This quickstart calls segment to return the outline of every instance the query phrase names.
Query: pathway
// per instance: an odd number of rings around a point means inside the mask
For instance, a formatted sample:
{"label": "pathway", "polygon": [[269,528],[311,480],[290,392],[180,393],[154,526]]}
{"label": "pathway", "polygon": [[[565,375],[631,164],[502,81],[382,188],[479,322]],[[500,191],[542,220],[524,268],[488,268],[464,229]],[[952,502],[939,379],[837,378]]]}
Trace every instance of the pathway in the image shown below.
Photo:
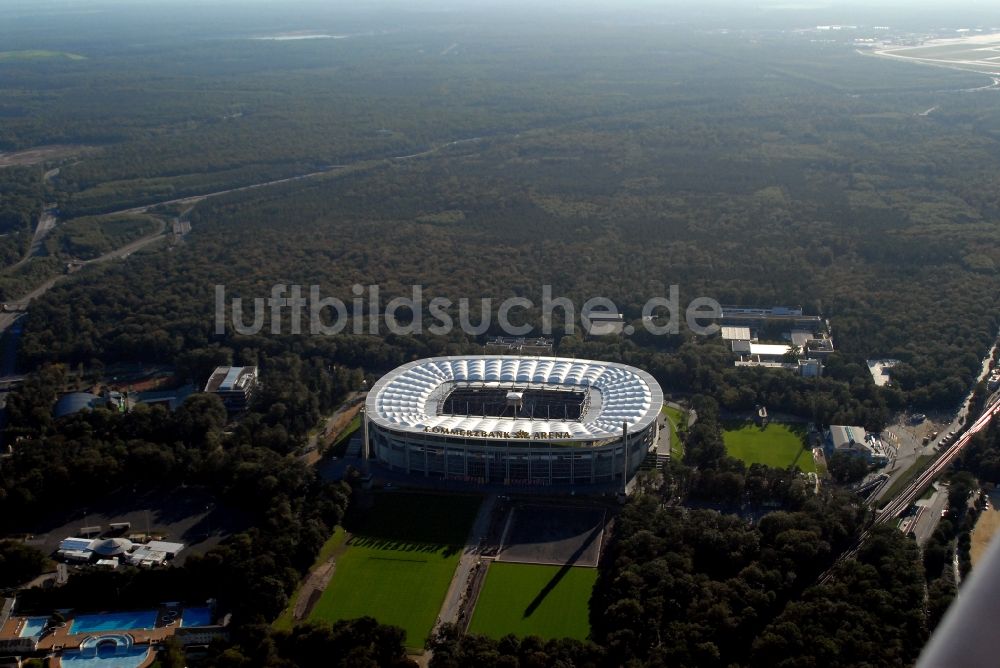
{"label": "pathway", "polygon": [[476,519],[466,541],[466,545],[444,601],[438,620],[438,625],[446,623],[453,623],[457,621],[463,603],[469,577],[474,566],[479,560],[483,545],[488,535],[495,506],[498,498],[496,494],[491,494],[485,497],[480,507]]}

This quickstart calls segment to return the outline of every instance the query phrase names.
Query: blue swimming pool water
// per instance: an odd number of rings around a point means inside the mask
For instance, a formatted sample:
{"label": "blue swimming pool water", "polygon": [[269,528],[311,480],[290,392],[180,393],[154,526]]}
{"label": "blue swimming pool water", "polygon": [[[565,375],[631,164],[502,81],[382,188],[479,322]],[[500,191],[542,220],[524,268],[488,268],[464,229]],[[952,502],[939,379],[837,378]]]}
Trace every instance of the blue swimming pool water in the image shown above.
{"label": "blue swimming pool water", "polygon": [[144,611],[114,612],[105,613],[78,615],[72,621],[68,633],[87,633],[101,631],[144,629],[151,629],[155,627],[158,614],[154,609]]}
{"label": "blue swimming pool water", "polygon": [[148,648],[114,649],[102,649],[96,653],[92,652],[70,650],[64,651],[61,656],[61,660],[63,668],[136,668],[142,664],[149,652]]}
{"label": "blue swimming pool water", "polygon": [[26,619],[25,623],[20,632],[20,637],[36,637],[40,635],[46,624],[48,619],[47,617],[32,617]]}
{"label": "blue swimming pool water", "polygon": [[181,618],[181,627],[199,627],[212,625],[214,621],[211,608],[207,607],[199,608],[184,608]]}

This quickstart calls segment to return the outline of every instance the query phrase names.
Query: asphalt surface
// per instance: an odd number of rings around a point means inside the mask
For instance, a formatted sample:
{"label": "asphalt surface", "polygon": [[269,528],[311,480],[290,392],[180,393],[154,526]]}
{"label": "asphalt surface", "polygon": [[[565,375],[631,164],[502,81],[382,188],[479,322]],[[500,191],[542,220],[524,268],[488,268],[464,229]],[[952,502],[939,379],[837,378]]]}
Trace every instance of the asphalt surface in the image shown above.
{"label": "asphalt surface", "polygon": [[942,487],[934,495],[919,506],[918,514],[910,529],[914,534],[918,544],[923,546],[933,533],[940,521],[942,511],[947,507],[948,497],[947,489]]}
{"label": "asphalt surface", "polygon": [[487,537],[494,508],[497,501],[497,494],[489,494],[482,502],[472,528],[467,539],[465,547],[451,582],[439,615],[439,623],[456,623],[466,590],[470,572],[479,559],[481,550]]}
{"label": "asphalt surface", "polygon": [[[0,334],[7,330],[17,319],[24,315],[23,311],[27,309],[30,302],[44,294],[56,284],[71,274],[61,274],[49,279],[11,304],[11,306],[19,309],[19,311],[0,313]],[[158,229],[152,233],[117,249],[115,249],[95,258],[82,262],[82,265],[94,264],[108,261],[114,259],[121,259],[159,240],[164,238],[165,223],[161,220]]]}
{"label": "asphalt surface", "polygon": [[[908,422],[909,414],[904,414],[896,424],[887,429],[897,437],[896,456],[883,471],[891,476],[883,488],[879,499],[890,500],[885,495],[897,479],[905,474],[921,454],[934,456],[956,446],[953,442],[951,446],[942,447],[941,444],[951,430],[957,433],[963,429],[969,410],[975,386],[980,381],[986,378],[990,371],[989,364],[997,347],[995,343],[983,360],[980,373],[975,383],[951,421],[946,423],[936,422],[934,427],[938,432],[937,438],[924,445],[921,440],[915,437],[912,430],[914,426]],[[992,395],[986,404],[992,404],[998,397],[999,392]]]}

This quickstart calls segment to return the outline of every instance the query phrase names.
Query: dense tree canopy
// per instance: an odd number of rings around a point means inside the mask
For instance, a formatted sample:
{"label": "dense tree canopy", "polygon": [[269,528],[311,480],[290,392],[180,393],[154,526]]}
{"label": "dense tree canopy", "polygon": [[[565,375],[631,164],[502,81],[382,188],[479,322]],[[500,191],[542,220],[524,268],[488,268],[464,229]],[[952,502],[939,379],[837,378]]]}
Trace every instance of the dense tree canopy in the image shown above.
{"label": "dense tree canopy", "polygon": [[0,541],[0,587],[11,587],[25,584],[33,578],[41,574],[47,563],[47,557],[35,547],[12,541]]}
{"label": "dense tree canopy", "polygon": [[[976,482],[968,474],[952,476],[950,511],[920,556],[910,538],[887,529],[816,584],[868,519],[859,499],[816,487],[794,471],[747,465],[726,456],[719,415],[763,406],[824,424],[859,424],[877,432],[900,408],[953,409],[972,386],[998,327],[1000,125],[996,95],[960,93],[990,83],[983,76],[863,56],[848,38],[815,39],[800,31],[692,29],[675,21],[639,26],[542,14],[534,22],[490,12],[479,24],[436,12],[405,12],[398,25],[372,27],[356,15],[319,21],[342,39],[261,41],[259,28],[300,30],[294,20],[271,13],[227,16],[222,29],[144,8],[97,16],[11,20],[0,35],[0,151],[42,148],[50,158],[0,168],[0,298],[9,302],[67,271],[70,259],[89,260],[169,224],[192,231],[122,259],[87,265],[32,302],[18,350],[27,378],[7,399],[6,442],[14,447],[0,469],[0,529],[26,531],[45,514],[133,484],[196,485],[245,520],[243,528],[181,568],[77,572],[64,587],[24,593],[26,609],[147,606],[166,599],[215,596],[234,613],[233,642],[211,648],[205,666],[409,666],[400,631],[366,619],[267,631],[345,510],[350,487],[325,483],[296,457],[312,428],[370,375],[419,357],[480,351],[503,298],[532,299],[514,318],[540,333],[543,285],[580,308],[592,296],[612,299],[636,331],[623,337],[590,338],[558,322],[553,332],[560,355],[621,361],[647,369],[668,392],[689,397],[700,418],[687,432],[684,461],[672,461],[617,517],[591,603],[592,642],[464,636],[448,626],[432,639],[433,666],[798,666],[907,665],[954,594],[952,554],[966,573]],[[660,337],[644,330],[643,305],[679,286],[679,314],[697,296],[737,305],[798,305],[827,319],[836,348],[819,379],[768,369],[736,368],[724,342],[682,330]],[[380,294],[358,308],[367,319],[381,317],[394,297],[445,297],[456,321],[459,301],[493,300],[482,332],[396,334],[353,327],[333,336],[311,335],[308,310],[298,334],[286,308],[278,332],[243,333],[217,323],[217,307],[268,298],[274,284],[312,286],[351,305],[356,286],[379,286]],[[118,363],[162,364],[198,386],[218,364],[259,364],[262,387],[251,409],[232,424],[217,397],[197,393],[175,412],[141,406],[125,414],[99,409],[56,420],[51,407],[71,377],[93,376]],[[960,464],[982,481],[1000,482],[1000,429],[975,437]],[[0,543],[0,570],[11,584],[38,572],[37,556],[19,544]],[[60,223],[24,264],[33,229],[47,201],[55,204]],[[898,358],[890,387],[876,387],[864,361],[874,357]],[[864,474],[857,462],[832,458],[829,473],[845,484]],[[60,42],[56,58],[38,50],[37,40]],[[170,200],[215,193],[199,203]],[[126,42],[114,30],[133,23]]]}

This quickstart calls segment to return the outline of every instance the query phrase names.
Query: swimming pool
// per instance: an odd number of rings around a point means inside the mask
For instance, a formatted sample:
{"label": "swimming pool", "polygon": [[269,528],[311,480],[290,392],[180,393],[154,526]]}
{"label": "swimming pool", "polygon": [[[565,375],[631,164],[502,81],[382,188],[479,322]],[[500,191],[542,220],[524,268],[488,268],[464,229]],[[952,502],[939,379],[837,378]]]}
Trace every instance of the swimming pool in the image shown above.
{"label": "swimming pool", "polygon": [[75,650],[65,650],[61,656],[61,665],[67,668],[138,668],[145,660],[150,650],[146,648],[117,649],[110,647],[101,647],[95,652],[87,652]]}
{"label": "swimming pool", "polygon": [[24,625],[19,634],[20,637],[36,637],[40,635],[46,625],[48,618],[46,617],[31,617],[26,619]]}
{"label": "swimming pool", "polygon": [[184,608],[181,618],[181,627],[200,627],[213,625],[214,621],[211,607],[201,607],[199,608]]}
{"label": "swimming pool", "polygon": [[146,610],[144,611],[110,612],[106,613],[78,615],[71,622],[68,632],[72,634],[119,630],[120,631],[139,629],[154,629],[159,614],[154,610]]}

